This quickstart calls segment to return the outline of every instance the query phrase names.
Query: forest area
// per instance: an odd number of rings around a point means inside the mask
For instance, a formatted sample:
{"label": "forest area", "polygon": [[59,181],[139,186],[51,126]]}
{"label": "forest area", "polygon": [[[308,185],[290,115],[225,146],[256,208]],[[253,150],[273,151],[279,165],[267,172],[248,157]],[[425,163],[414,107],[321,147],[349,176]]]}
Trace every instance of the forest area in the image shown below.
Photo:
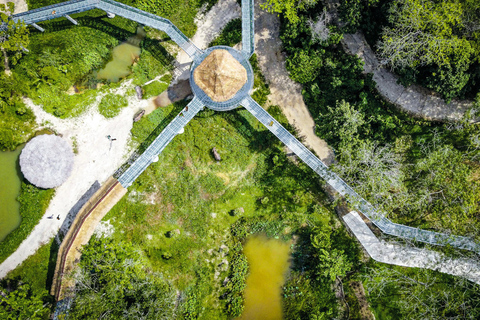
{"label": "forest area", "polygon": [[[426,269],[406,268],[382,264],[371,260],[340,220],[335,207],[340,203],[328,197],[324,184],[308,166],[286,155],[283,145],[247,111],[240,108],[226,113],[202,110],[149,168],[131,186],[127,195],[100,222],[108,231],[96,234],[84,248],[76,279],[75,296],[67,319],[232,319],[242,316],[249,266],[242,249],[248,237],[259,233],[291,244],[291,266],[282,290],[283,319],[406,319],[478,319],[480,315],[480,286],[467,280]],[[302,95],[316,123],[315,133],[334,149],[336,161],[331,168],[394,222],[429,230],[468,236],[480,242],[480,127],[471,120],[480,115],[480,2],[473,0],[339,0],[339,24],[334,22],[322,0],[266,0],[261,8],[280,14],[280,36],[287,59],[286,66],[291,78],[303,86]],[[9,66],[0,63],[0,150],[11,150],[29,140],[36,132],[35,116],[22,100],[25,95],[58,118],[74,118],[86,110],[98,94],[120,84],[97,79],[94,72],[110,60],[112,48],[136,33],[136,24],[122,18],[108,19],[99,9],[74,15],[82,26],[73,26],[66,20],[54,20],[41,24],[47,30],[43,34],[30,27],[21,36],[28,55],[17,48],[1,47],[9,56]],[[445,99],[473,99],[473,110],[458,122],[440,123],[411,117],[384,100],[376,89],[371,74],[364,74],[362,60],[344,53],[341,42],[344,33],[363,32],[380,59],[399,76],[403,85],[418,84],[438,92]],[[49,319],[56,305],[49,292],[59,244],[53,239],[0,282],[0,319]],[[141,44],[142,55],[127,78],[140,86],[162,73],[171,73],[173,57],[165,50],[165,34],[147,28],[147,36]],[[44,213],[54,190],[41,190],[24,181],[20,198],[21,211],[29,220],[0,244],[0,262],[13,252]],[[170,19],[190,38],[195,32],[194,17],[201,6],[211,7],[217,1],[191,0],[123,0],[127,4]],[[142,151],[188,102],[182,101],[157,110],[133,125],[132,145]],[[254,54],[250,61],[255,72],[254,99],[291,132],[296,134],[278,106],[268,106],[269,89]],[[210,45],[235,45],[241,41],[241,20],[233,19]],[[108,94],[98,109],[106,117],[114,117],[125,104],[125,97]],[[476,253],[463,252],[447,247],[434,248],[454,257],[477,257]],[[29,10],[62,1],[54,0],[29,1]],[[65,92],[75,84],[82,92],[71,96]],[[217,163],[210,152],[214,146],[223,159]],[[150,87],[152,97],[167,88],[163,83],[160,88]],[[362,292],[367,301],[367,313],[361,303]],[[407,245],[425,247],[419,242]]]}

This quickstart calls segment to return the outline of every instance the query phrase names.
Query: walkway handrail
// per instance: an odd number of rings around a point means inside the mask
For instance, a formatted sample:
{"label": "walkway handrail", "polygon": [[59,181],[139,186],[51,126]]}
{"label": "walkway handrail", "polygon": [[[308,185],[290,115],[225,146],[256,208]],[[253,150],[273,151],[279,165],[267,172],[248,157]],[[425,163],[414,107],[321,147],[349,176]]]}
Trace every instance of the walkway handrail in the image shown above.
{"label": "walkway handrail", "polygon": [[255,48],[254,41],[254,0],[242,0],[242,52],[248,60],[254,52]]}
{"label": "walkway handrail", "polygon": [[383,232],[387,234],[400,237],[436,245],[451,245],[457,248],[469,250],[480,253],[480,247],[478,243],[470,238],[425,230],[394,223],[385,217],[384,214],[376,210],[371,204],[352,189],[349,185],[333,172],[307,148],[290,133],[265,110],[250,97],[243,99],[241,104],[264,125],[270,131],[275,135],[303,161],[326,181],[333,189],[346,198],[351,205],[357,208]]}
{"label": "walkway handrail", "polygon": [[[111,0],[73,0],[40,8],[13,15],[12,19],[17,22],[22,19],[26,25],[34,25],[38,22],[64,17],[66,15],[87,11],[93,9],[100,9],[113,14],[135,21],[139,23],[167,33],[170,38],[175,42],[194,60],[204,51],[199,49],[169,20],[130,6]],[[5,25],[1,25],[0,29],[4,29]]]}
{"label": "walkway handrail", "polygon": [[118,180],[124,188],[128,188],[135,180],[155,159],[173,139],[178,134],[182,131],[184,127],[199,111],[203,109],[204,105],[198,98],[194,97],[192,101],[173,119],[157,137],[135,161],[118,179]]}

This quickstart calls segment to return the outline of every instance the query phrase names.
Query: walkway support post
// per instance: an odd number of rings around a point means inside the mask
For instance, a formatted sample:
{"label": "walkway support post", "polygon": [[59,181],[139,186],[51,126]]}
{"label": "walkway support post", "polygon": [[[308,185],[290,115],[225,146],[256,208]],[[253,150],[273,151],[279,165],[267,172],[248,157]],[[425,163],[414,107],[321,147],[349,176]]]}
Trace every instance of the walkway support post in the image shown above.
{"label": "walkway support post", "polygon": [[32,23],[31,25],[41,32],[43,32],[46,30],[44,29],[36,24],[37,23]]}
{"label": "walkway support post", "polygon": [[65,14],[64,17],[66,18],[75,25],[78,25],[78,22],[74,19],[69,16],[70,15]]}

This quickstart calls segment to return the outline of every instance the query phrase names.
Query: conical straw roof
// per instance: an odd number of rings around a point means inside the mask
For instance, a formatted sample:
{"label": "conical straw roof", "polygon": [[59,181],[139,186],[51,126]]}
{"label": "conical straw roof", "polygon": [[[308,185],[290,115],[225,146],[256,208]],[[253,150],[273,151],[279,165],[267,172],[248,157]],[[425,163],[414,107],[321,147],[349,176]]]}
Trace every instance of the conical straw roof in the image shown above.
{"label": "conical straw roof", "polygon": [[62,184],[70,175],[73,167],[74,155],[70,146],[64,139],[54,135],[40,135],[29,141],[22,151],[20,158],[20,165],[22,173],[27,180],[38,187],[47,189],[56,187]]}
{"label": "conical straw roof", "polygon": [[247,74],[246,69],[226,50],[218,49],[211,52],[194,71],[194,81],[213,101],[220,102],[226,101],[232,98],[243,86],[247,81]]}

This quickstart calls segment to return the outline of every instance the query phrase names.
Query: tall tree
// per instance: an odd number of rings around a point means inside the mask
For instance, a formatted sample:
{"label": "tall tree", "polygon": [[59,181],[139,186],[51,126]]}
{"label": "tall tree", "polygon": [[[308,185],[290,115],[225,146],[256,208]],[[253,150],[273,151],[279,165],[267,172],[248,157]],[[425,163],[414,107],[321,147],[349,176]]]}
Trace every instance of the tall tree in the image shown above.
{"label": "tall tree", "polygon": [[28,46],[28,29],[23,21],[19,21],[15,22],[11,17],[14,11],[14,2],[7,2],[7,5],[3,4],[0,4],[0,50],[2,51],[4,58],[5,71],[9,74],[9,63],[15,64],[21,56],[21,52]]}

